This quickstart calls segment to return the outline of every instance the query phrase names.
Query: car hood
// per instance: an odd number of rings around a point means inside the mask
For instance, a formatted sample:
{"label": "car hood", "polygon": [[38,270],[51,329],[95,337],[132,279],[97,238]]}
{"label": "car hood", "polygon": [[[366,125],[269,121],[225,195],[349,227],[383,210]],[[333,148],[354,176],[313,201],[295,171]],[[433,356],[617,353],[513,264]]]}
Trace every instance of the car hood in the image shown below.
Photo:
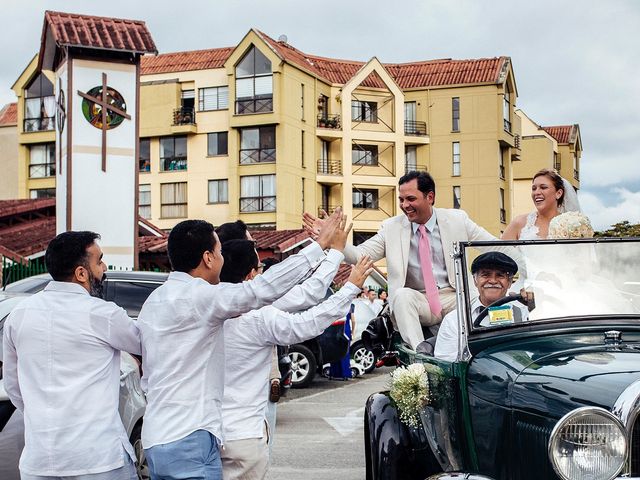
{"label": "car hood", "polygon": [[469,365],[469,394],[490,402],[530,413],[559,417],[568,411],[583,406],[599,406],[609,410],[625,388],[640,378],[640,334],[628,333],[623,335],[624,342],[618,346],[605,345],[603,332],[580,334],[557,335],[504,344],[481,352]]}

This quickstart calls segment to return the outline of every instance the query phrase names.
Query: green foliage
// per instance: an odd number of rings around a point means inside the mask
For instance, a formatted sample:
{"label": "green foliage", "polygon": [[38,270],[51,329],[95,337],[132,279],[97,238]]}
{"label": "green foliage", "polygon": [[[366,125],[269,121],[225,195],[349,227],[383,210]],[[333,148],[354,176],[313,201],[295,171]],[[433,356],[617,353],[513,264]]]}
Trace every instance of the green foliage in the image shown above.
{"label": "green foliage", "polygon": [[640,237],[640,224],[631,224],[629,221],[625,220],[612,225],[609,229],[602,231],[595,232],[594,237]]}

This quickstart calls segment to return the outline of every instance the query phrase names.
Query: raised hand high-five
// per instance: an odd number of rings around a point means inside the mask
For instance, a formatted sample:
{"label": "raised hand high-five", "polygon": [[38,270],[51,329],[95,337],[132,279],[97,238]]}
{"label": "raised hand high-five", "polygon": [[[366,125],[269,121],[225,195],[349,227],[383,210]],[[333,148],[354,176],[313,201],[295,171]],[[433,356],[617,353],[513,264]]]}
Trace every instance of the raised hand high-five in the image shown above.
{"label": "raised hand high-five", "polygon": [[326,221],[329,216],[324,210],[321,210],[320,218],[316,217],[308,212],[303,212],[303,227],[312,238],[316,239],[322,227]]}
{"label": "raised hand high-five", "polygon": [[364,255],[358,261],[352,268],[348,281],[354,284],[360,288],[362,288],[366,279],[371,273],[373,270],[373,263],[368,256]]}
{"label": "raised hand high-five", "polygon": [[332,245],[332,241],[337,230],[340,229],[343,222],[342,208],[338,207],[333,214],[322,220],[322,222],[317,230],[316,236],[312,235],[320,246],[324,249],[328,248]]}
{"label": "raised hand high-five", "polygon": [[347,224],[347,220],[348,220],[346,215],[342,215],[341,221],[338,228],[335,231],[331,241],[330,247],[339,251],[343,252],[347,242],[347,238],[351,230],[353,224],[351,223]]}

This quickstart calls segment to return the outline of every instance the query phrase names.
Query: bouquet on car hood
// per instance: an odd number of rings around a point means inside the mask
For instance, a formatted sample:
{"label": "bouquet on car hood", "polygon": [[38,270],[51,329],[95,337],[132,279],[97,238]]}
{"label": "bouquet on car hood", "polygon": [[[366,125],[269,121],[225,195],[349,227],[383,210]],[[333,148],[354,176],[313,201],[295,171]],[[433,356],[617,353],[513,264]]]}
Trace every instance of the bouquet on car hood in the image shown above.
{"label": "bouquet on car hood", "polygon": [[419,363],[415,363],[405,367],[400,367],[391,373],[391,381],[390,396],[397,408],[399,415],[401,421],[410,427],[414,427],[418,426],[420,419],[419,415],[422,409],[430,403],[430,388],[428,379],[426,365]]}
{"label": "bouquet on car hood", "polygon": [[549,224],[548,239],[564,239],[587,238],[593,237],[594,231],[588,218],[580,212],[575,211],[571,211],[559,215],[553,218]]}

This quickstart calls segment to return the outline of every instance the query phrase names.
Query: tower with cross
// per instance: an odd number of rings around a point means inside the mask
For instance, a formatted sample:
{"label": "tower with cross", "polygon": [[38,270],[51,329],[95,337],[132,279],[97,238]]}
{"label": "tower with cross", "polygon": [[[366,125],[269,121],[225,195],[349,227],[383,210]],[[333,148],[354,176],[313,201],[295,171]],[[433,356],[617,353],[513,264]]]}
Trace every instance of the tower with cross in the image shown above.
{"label": "tower with cross", "polygon": [[137,266],[138,210],[138,173],[137,164],[139,143],[138,139],[140,58],[144,53],[158,53],[145,22],[47,11],[45,15],[39,57],[39,69],[54,70],[56,82],[57,109],[56,122],[56,213],[58,233],[69,230],[92,230],[102,235],[100,243],[107,264],[117,267],[130,268]]}

